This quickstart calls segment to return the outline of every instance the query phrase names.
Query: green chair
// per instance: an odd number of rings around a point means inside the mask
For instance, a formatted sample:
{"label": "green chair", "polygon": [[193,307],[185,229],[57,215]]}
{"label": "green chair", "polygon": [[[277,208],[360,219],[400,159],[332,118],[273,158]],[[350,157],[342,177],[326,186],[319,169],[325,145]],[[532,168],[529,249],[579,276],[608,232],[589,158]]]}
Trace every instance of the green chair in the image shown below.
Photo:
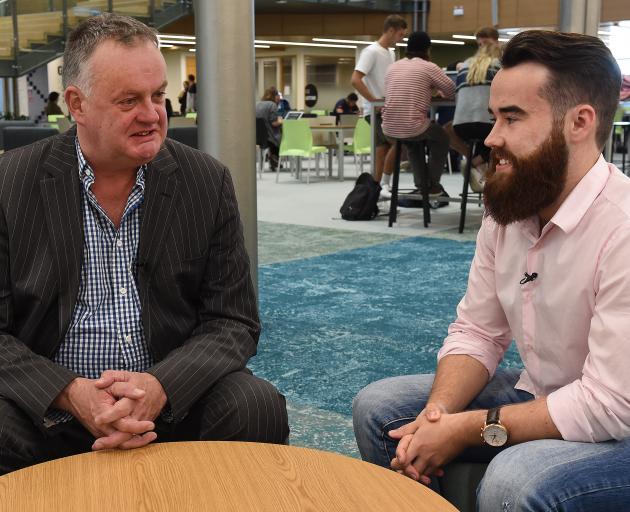
{"label": "green chair", "polygon": [[191,119],[197,119],[197,112],[188,112],[185,117]]}
{"label": "green chair", "polygon": [[52,114],[47,116],[47,120],[50,125],[50,127],[55,129],[60,132],[61,132],[60,128],[58,124],[58,120],[62,118],[65,118],[65,115],[61,114]]}
{"label": "green chair", "polygon": [[310,113],[319,116],[326,116],[327,114],[328,113],[324,110],[310,110]]}
{"label": "green chair", "polygon": [[[319,176],[319,155],[326,152],[328,148],[321,146],[314,146],[311,128],[307,119],[299,119],[295,120],[285,120],[282,125],[282,137],[279,152],[280,158],[287,157],[297,157],[297,178],[300,179],[301,175],[301,159],[316,156],[316,168],[317,176]],[[280,165],[278,165],[276,176],[276,182],[278,182],[279,176]],[[307,170],[307,184],[309,183],[310,177],[310,167]]]}
{"label": "green chair", "polygon": [[357,155],[359,158],[360,172],[363,173],[363,164],[364,156],[371,154],[371,129],[369,124],[365,119],[361,118],[357,122],[354,131],[352,149],[351,149],[356,159]]}

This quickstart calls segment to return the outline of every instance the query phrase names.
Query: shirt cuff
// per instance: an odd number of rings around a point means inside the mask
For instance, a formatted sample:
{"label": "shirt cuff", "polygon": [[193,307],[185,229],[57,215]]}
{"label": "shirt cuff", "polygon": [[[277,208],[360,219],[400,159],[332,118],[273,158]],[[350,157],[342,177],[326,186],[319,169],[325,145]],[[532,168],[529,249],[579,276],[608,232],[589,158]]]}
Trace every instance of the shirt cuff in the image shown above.
{"label": "shirt cuff", "polygon": [[579,398],[576,394],[576,389],[579,385],[579,381],[575,381],[558,389],[547,396],[547,407],[551,418],[564,440],[578,442],[596,442],[594,434],[589,427],[589,421],[583,409]]}

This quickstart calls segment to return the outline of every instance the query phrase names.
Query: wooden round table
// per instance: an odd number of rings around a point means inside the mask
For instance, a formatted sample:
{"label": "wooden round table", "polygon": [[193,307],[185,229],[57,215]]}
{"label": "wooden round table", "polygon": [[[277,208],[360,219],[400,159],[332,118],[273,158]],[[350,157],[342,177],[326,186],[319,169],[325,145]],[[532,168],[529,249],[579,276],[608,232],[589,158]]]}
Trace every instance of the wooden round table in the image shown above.
{"label": "wooden round table", "polygon": [[424,486],[394,472],[358,460],[327,452],[290,446],[237,442],[188,442],[155,444],[136,450],[86,453],[37,465],[0,477],[0,511],[55,510],[74,511],[224,511],[331,511],[335,510],[378,511],[394,510],[425,511],[456,511],[452,505]]}

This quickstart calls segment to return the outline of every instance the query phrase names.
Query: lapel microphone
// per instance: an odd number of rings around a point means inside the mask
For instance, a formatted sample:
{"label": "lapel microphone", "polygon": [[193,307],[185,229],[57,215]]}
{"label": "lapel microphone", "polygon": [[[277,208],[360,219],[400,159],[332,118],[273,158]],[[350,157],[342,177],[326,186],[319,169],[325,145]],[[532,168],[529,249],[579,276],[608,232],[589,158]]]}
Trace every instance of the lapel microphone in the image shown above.
{"label": "lapel microphone", "polygon": [[520,281],[520,284],[523,285],[531,281],[534,281],[538,276],[539,275],[535,272],[531,273],[533,274],[529,274],[525,271],[524,276]]}

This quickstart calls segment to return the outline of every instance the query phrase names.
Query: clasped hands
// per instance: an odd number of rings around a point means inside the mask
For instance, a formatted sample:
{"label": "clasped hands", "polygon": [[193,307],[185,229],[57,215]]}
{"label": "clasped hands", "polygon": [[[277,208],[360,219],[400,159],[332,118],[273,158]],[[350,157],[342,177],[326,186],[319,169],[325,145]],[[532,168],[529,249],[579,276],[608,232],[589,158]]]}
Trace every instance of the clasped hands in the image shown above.
{"label": "clasped hands", "polygon": [[431,475],[440,476],[444,474],[442,467],[467,447],[466,437],[462,429],[461,414],[449,414],[436,404],[429,403],[415,420],[399,428],[388,432],[389,437],[400,440],[396,450],[396,456],[391,462],[392,469],[426,485],[431,482]]}
{"label": "clasped hands", "polygon": [[71,413],[96,438],[92,450],[115,449],[130,449],[145,446],[157,438],[154,421],[166,404],[167,397],[159,381],[153,375],[146,373],[106,370],[98,380],[79,378],[72,381],[59,396],[55,405]]}

